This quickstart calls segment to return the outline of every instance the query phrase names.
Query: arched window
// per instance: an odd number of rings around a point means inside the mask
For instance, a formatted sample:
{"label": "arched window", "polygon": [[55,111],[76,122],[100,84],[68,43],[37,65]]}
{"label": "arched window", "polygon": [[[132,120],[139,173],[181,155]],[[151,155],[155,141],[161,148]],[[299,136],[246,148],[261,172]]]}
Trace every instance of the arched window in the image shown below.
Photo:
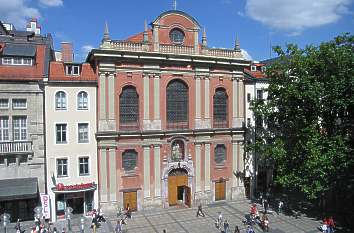
{"label": "arched window", "polygon": [[66,96],[65,92],[61,91],[58,91],[55,95],[55,106],[57,110],[66,110],[67,107]]}
{"label": "arched window", "polygon": [[175,28],[170,31],[170,39],[172,43],[177,44],[182,44],[184,40],[185,36],[183,31],[177,28]]}
{"label": "arched window", "polygon": [[225,145],[221,144],[219,144],[215,147],[214,154],[214,159],[216,164],[219,165],[224,165],[224,161],[226,160],[226,149]]}
{"label": "arched window", "polygon": [[134,170],[137,164],[137,152],[134,150],[127,150],[123,152],[122,157],[122,166],[125,171],[130,171]]}
{"label": "arched window", "polygon": [[79,110],[87,110],[88,108],[88,95],[85,91],[81,91],[78,93],[77,100],[77,105]]}
{"label": "arched window", "polygon": [[225,89],[221,88],[217,88],[213,98],[213,127],[216,128],[224,128],[228,127],[227,115],[228,113],[228,98]]}
{"label": "arched window", "polygon": [[120,104],[119,110],[120,114],[119,113],[120,119],[120,130],[137,130],[139,127],[139,98],[137,93],[135,87],[131,86],[128,86],[124,87],[120,96],[119,102]]}
{"label": "arched window", "polygon": [[187,85],[183,82],[179,80],[173,80],[168,84],[167,89],[167,128],[172,129],[188,128],[188,89]]}

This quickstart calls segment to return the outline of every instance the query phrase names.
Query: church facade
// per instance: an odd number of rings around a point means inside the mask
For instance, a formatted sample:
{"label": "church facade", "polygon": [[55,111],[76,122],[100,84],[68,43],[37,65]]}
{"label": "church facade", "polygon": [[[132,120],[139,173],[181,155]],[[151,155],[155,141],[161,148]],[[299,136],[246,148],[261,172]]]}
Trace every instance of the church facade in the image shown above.
{"label": "church facade", "polygon": [[244,68],[250,65],[250,61],[243,58],[238,41],[232,49],[220,49],[208,47],[206,33],[194,18],[182,11],[173,10],[161,13],[148,27],[145,22],[145,30],[124,40],[111,40],[106,24],[104,37],[99,48],[92,50],[87,59],[95,68],[98,75],[97,117],[98,127],[96,136],[98,149],[97,154],[99,203],[103,209],[116,206],[138,210],[154,206],[166,207],[182,204],[189,206],[200,202],[207,203],[220,200],[236,199],[244,196],[244,157],[245,111]]}

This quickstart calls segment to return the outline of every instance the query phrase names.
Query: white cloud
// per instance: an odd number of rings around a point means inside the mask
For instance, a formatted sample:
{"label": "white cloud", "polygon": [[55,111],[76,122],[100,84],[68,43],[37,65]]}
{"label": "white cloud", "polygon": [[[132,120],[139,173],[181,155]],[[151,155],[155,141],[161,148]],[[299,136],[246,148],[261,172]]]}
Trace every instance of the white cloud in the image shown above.
{"label": "white cloud", "polygon": [[26,24],[28,18],[34,17],[39,18],[40,16],[38,9],[30,7],[26,4],[28,2],[25,0],[0,0],[0,12],[1,20],[5,22],[14,24],[16,28],[25,28]]}
{"label": "white cloud", "polygon": [[266,0],[268,1],[260,0],[247,0],[246,5],[246,12],[249,17],[266,25],[272,28],[279,30],[291,32],[293,34],[298,34],[305,29],[329,24],[337,21],[345,14],[349,12],[349,7],[351,3],[351,0]]}
{"label": "white cloud", "polygon": [[39,0],[40,3],[46,6],[52,7],[61,6],[63,5],[63,0]]}
{"label": "white cloud", "polygon": [[246,50],[242,49],[241,48],[241,53],[246,60],[252,60],[252,57],[251,56]]}
{"label": "white cloud", "polygon": [[93,49],[96,48],[94,46],[90,45],[85,45],[81,47],[81,50],[85,55]]}

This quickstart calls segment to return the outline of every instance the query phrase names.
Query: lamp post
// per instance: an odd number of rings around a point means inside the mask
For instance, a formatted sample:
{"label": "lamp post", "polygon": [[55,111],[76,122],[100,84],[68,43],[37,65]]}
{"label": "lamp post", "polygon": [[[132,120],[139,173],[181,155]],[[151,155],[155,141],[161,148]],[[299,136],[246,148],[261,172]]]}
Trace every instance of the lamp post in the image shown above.
{"label": "lamp post", "polygon": [[84,233],[85,221],[85,216],[81,216],[80,220],[81,226],[80,224],[81,228],[81,233]]}
{"label": "lamp post", "polygon": [[39,226],[40,224],[40,222],[42,218],[43,214],[42,210],[43,210],[41,206],[38,206],[34,208],[34,211],[35,215],[34,213],[35,224]]}
{"label": "lamp post", "polygon": [[0,216],[1,220],[2,223],[4,228],[4,232],[6,233],[6,228],[7,226],[10,222],[11,215],[6,213],[5,213]]}
{"label": "lamp post", "polygon": [[72,213],[73,209],[71,207],[67,207],[65,210],[65,218],[67,221],[67,223],[68,231],[71,232],[71,221]]}

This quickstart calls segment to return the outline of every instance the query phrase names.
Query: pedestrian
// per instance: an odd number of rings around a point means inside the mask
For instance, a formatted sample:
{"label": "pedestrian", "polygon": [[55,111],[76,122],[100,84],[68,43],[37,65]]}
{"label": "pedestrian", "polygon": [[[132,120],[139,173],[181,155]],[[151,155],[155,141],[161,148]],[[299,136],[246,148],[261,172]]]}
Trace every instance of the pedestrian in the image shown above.
{"label": "pedestrian", "polygon": [[234,233],[240,233],[239,227],[236,225],[235,228]]}
{"label": "pedestrian", "polygon": [[126,209],[126,217],[130,219],[132,218],[131,211],[129,203],[128,202]]}
{"label": "pedestrian", "polygon": [[268,209],[268,202],[266,198],[264,201],[264,207],[263,205],[264,209],[264,213],[266,214]]}
{"label": "pedestrian", "polygon": [[280,200],[278,206],[278,214],[282,213],[282,211],[284,204],[282,200]]}
{"label": "pedestrian", "polygon": [[36,227],[32,227],[31,229],[31,233],[36,233]]}
{"label": "pedestrian", "polygon": [[17,219],[16,226],[15,224],[16,233],[21,233],[21,230],[20,219]]}
{"label": "pedestrian", "polygon": [[229,232],[229,224],[227,220],[225,218],[224,225],[224,232],[227,233]]}
{"label": "pedestrian", "polygon": [[53,229],[53,233],[58,233],[57,230],[57,228],[55,226]]}
{"label": "pedestrian", "polygon": [[121,233],[122,231],[122,229],[121,220],[117,220],[117,223],[115,229],[115,233]]}
{"label": "pedestrian", "polygon": [[246,231],[246,233],[255,233],[253,227],[250,225],[248,225]]}
{"label": "pedestrian", "polygon": [[205,215],[202,209],[202,205],[201,202],[198,206],[198,209],[196,217],[198,217],[200,215],[204,217],[205,217]]}
{"label": "pedestrian", "polygon": [[333,233],[335,228],[335,224],[332,216],[330,216],[327,221],[328,225],[328,229],[329,233]]}
{"label": "pedestrian", "polygon": [[221,222],[222,224],[222,215],[221,211],[219,212],[218,213],[218,217],[216,223],[217,228],[219,229],[220,227]]}
{"label": "pedestrian", "polygon": [[323,223],[321,229],[323,233],[328,233],[328,222],[327,218],[324,218]]}
{"label": "pedestrian", "polygon": [[63,228],[61,233],[66,233],[66,228],[65,227]]}

